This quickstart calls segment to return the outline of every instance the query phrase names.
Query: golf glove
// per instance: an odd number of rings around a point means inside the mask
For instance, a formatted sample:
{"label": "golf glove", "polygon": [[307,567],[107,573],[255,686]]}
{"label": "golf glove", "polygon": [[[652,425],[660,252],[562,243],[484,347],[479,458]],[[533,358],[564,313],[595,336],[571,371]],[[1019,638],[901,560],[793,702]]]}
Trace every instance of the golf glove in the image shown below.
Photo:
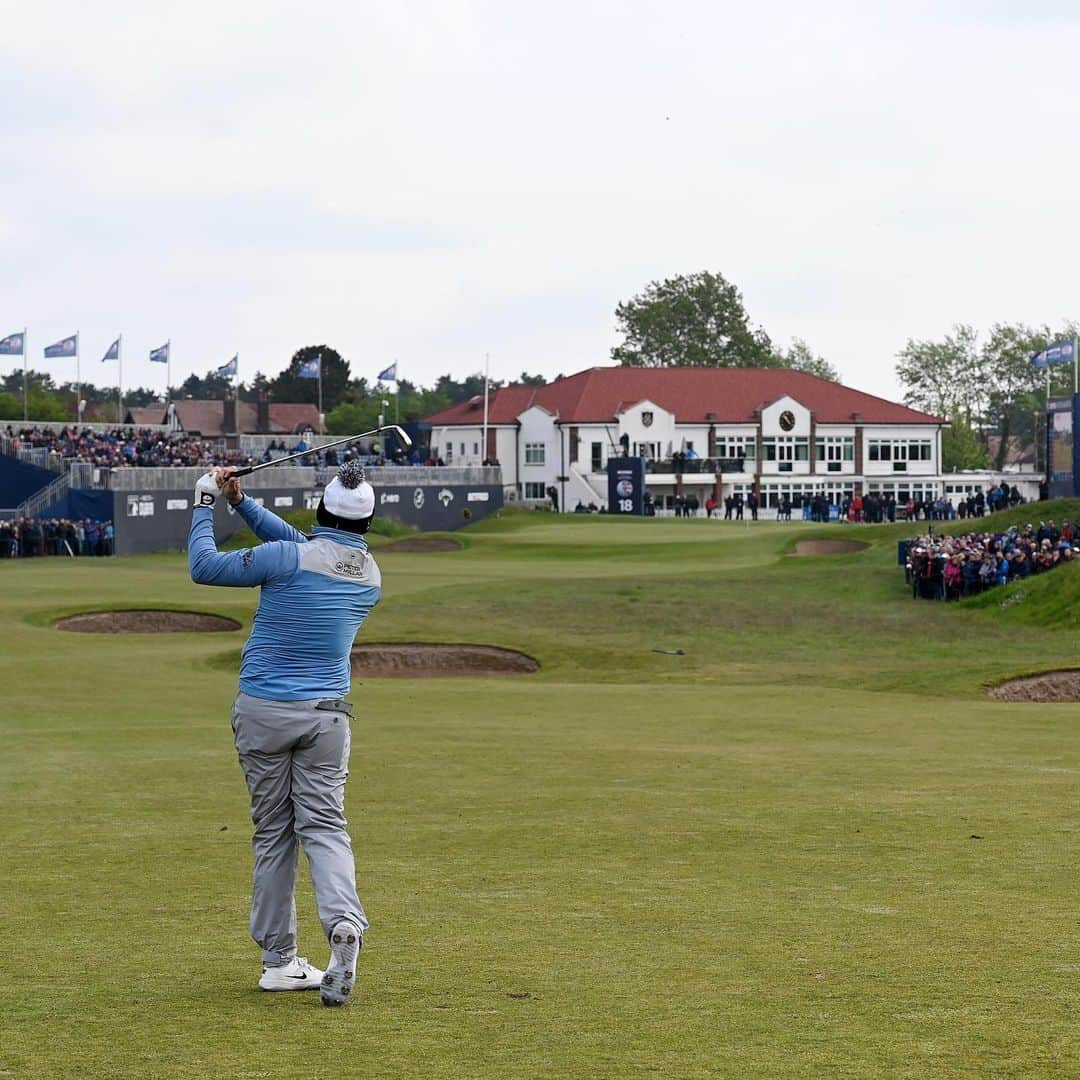
{"label": "golf glove", "polygon": [[207,472],[196,482],[194,502],[195,507],[213,507],[220,490],[216,479],[213,473]]}

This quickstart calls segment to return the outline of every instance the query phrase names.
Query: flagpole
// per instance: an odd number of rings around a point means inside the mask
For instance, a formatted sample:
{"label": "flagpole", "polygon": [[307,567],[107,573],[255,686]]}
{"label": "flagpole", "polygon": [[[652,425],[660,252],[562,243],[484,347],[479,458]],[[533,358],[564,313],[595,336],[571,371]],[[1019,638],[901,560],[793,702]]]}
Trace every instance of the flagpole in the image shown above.
{"label": "flagpole", "polygon": [[167,375],[167,382],[165,395],[167,407],[170,401],[171,373],[171,339],[168,339],[166,345]]}
{"label": "flagpole", "polygon": [[323,395],[322,372],[322,362],[323,358],[321,353],[318,360],[318,408],[320,427],[324,430],[320,433],[325,433],[325,423],[323,417]]}
{"label": "flagpole", "polygon": [[1078,373],[1077,337],[1074,337],[1073,342],[1074,370],[1074,396],[1078,393],[1080,393],[1080,373]]}
{"label": "flagpole", "polygon": [[79,407],[81,384],[79,341],[79,332],[77,331],[75,337],[76,380],[75,408],[76,410],[76,425],[78,426],[81,421],[81,411]]}
{"label": "flagpole", "polygon": [[28,383],[27,366],[28,338],[27,329],[24,325],[23,342],[23,364],[24,372],[23,387],[24,409],[24,422],[28,422]]}
{"label": "flagpole", "polygon": [[123,402],[122,379],[122,333],[117,340],[118,381],[118,424],[123,425]]}
{"label": "flagpole", "polygon": [[484,397],[483,418],[482,457],[482,461],[488,460],[487,446],[488,438],[489,411],[489,378],[490,356],[489,352],[485,354]]}
{"label": "flagpole", "polygon": [[394,360],[395,382],[395,424],[399,423],[399,408],[400,386],[400,378],[397,373],[397,367],[398,361],[396,356]]}

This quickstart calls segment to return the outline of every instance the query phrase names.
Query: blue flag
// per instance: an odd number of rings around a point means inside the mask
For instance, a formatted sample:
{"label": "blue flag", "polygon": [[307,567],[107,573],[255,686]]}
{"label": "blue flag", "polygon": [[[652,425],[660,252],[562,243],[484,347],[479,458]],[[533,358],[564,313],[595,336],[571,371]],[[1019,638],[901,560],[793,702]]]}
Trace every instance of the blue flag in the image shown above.
{"label": "blue flag", "polygon": [[379,381],[397,381],[396,370],[396,361],[379,373],[377,377]]}
{"label": "blue flag", "polygon": [[1040,369],[1059,364],[1073,362],[1075,357],[1074,343],[1071,339],[1066,341],[1058,342],[1052,344],[1040,352],[1031,355],[1030,361],[1033,367]]}
{"label": "blue flag", "polygon": [[169,363],[169,358],[170,342],[166,342],[163,346],[151,350],[149,354],[149,361],[159,363]]}
{"label": "blue flag", "polygon": [[78,354],[78,335],[74,334],[44,348],[44,358],[51,358],[72,357]]}
{"label": "blue flag", "polygon": [[297,372],[297,377],[302,378],[319,378],[321,375],[321,355],[307,361],[300,366]]}
{"label": "blue flag", "polygon": [[228,362],[217,369],[218,376],[228,377],[237,375],[238,371],[238,353]]}
{"label": "blue flag", "polygon": [[24,332],[19,332],[0,339],[0,355],[23,355],[25,346],[24,337]]}
{"label": "blue flag", "polygon": [[102,358],[102,362],[118,359],[120,350],[120,339],[118,338],[110,345]]}

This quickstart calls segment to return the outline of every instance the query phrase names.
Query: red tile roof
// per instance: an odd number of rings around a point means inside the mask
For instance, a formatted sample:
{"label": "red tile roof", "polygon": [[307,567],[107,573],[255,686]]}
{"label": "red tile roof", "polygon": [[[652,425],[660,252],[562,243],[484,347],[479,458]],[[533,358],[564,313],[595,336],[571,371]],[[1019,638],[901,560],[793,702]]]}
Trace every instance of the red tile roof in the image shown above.
{"label": "red tile roof", "polygon": [[162,404],[157,406],[143,407],[134,407],[126,410],[126,415],[130,415],[133,425],[162,425],[166,423],[166,406]]}
{"label": "red tile roof", "polygon": [[[562,423],[607,423],[633,405],[647,399],[675,414],[677,423],[755,423],[755,411],[787,394],[811,410],[817,423],[851,423],[856,413],[861,423],[894,424],[935,424],[943,420],[876,396],[857,391],[804,372],[780,368],[669,368],[595,367],[539,387],[511,386],[494,391],[489,398],[489,424],[510,424],[531,405],[538,405],[557,415]],[[426,418],[432,425],[477,425],[483,418],[482,398],[474,398]]]}
{"label": "red tile roof", "polygon": [[[231,433],[224,429],[224,400],[181,400],[174,403],[177,417],[183,429],[190,433],[198,433],[205,437],[219,437]],[[320,431],[318,411],[314,404],[298,403],[271,403],[269,407],[269,430],[264,434],[289,434],[308,427]],[[252,402],[239,402],[237,408],[237,425],[239,433],[250,434],[257,433],[257,404]]]}

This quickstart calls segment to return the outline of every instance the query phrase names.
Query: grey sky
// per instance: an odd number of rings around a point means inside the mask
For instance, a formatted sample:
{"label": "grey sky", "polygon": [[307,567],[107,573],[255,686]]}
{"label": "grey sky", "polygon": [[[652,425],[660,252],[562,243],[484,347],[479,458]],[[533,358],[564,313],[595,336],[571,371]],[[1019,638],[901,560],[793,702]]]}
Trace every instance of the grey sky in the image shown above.
{"label": "grey sky", "polygon": [[[1080,315],[1074,296],[1077,231],[1074,131],[1080,96],[1071,60],[1080,47],[1080,9],[1063,2],[759,3],[628,2],[296,4],[220,2],[164,8],[136,3],[5,5],[5,60],[0,66],[0,335],[29,326],[32,367],[43,368],[42,345],[81,330],[84,378],[107,384],[112,368],[97,362],[111,340],[123,331],[125,384],[164,385],[164,369],[145,360],[149,348],[173,339],[173,382],[241,355],[241,377],[280,371],[300,345],[333,344],[369,380],[396,356],[402,376],[419,383],[480,370],[489,351],[493,376],[567,372],[610,361],[616,305],[656,278],[711,268],[739,285],[752,318],[781,346],[798,336],[837,366],[848,385],[898,398],[892,358],[908,337],[939,337],[959,320],[987,330],[993,321],[1055,322]],[[60,381],[74,376],[73,361],[46,362]]]}

